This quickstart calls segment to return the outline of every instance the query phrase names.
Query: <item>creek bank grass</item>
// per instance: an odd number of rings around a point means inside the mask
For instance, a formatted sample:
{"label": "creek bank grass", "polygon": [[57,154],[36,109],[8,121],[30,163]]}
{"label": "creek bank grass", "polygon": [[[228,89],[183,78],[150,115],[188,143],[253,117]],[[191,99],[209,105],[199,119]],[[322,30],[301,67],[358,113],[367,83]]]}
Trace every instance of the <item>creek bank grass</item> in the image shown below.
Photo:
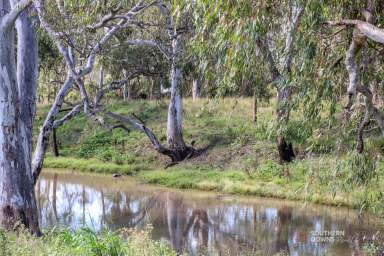
{"label": "creek bank grass", "polygon": [[359,209],[365,209],[381,216],[383,208],[383,202],[380,195],[381,185],[377,184],[366,187],[354,187],[354,189],[345,191],[338,190],[335,194],[328,185],[323,185],[318,182],[314,182],[308,183],[308,178],[302,178],[292,171],[289,178],[280,174],[273,177],[267,174],[261,172],[249,174],[240,171],[200,170],[189,170],[177,169],[175,170],[161,170],[140,172],[137,174],[139,179],[143,182],[160,185],[172,188],[185,189],[193,189],[207,191],[212,191],[230,194],[252,196],[268,197],[272,198],[294,200],[333,206],[342,206]]}
{"label": "creek bank grass", "polygon": [[[334,172],[331,166],[338,166],[336,162],[345,163],[332,158],[326,158],[295,161],[284,168],[273,161],[268,161],[251,172],[235,170],[215,170],[203,168],[195,168],[188,162],[166,170],[151,170],[131,169],[135,167],[127,165],[118,165],[111,163],[104,163],[97,160],[65,158],[48,158],[44,165],[48,168],[60,168],[78,170],[82,172],[93,172],[109,174],[120,173],[136,177],[142,182],[171,188],[210,191],[238,195],[266,197],[301,201],[334,206],[344,206],[372,212],[378,215],[382,215],[384,206],[382,196],[383,178],[377,178],[364,185],[354,185],[348,186],[334,178]],[[347,165],[345,170],[339,170],[339,173],[349,174],[351,170]],[[289,177],[284,177],[284,171],[289,171]]]}
{"label": "creek bank grass", "polygon": [[[117,173],[138,176],[142,181],[176,188],[190,188],[202,190],[212,190],[226,193],[263,196],[306,201],[332,205],[343,205],[373,212],[382,216],[384,211],[384,163],[383,159],[384,141],[381,134],[374,129],[365,135],[365,153],[360,155],[355,152],[356,140],[355,123],[361,121],[361,116],[355,115],[349,126],[341,127],[342,109],[338,107],[334,116],[329,116],[326,104],[316,120],[307,120],[305,111],[299,108],[293,110],[289,124],[284,129],[287,140],[293,143],[297,157],[295,161],[283,167],[278,164],[278,156],[276,148],[276,136],[280,128],[275,124],[275,102],[261,102],[258,108],[257,124],[252,122],[252,98],[225,98],[217,99],[184,100],[183,125],[185,139],[188,144],[193,140],[198,148],[210,145],[209,150],[197,158],[186,161],[166,170],[161,170],[170,159],[157,153],[145,135],[133,129],[128,132],[120,129],[107,131],[91,122],[82,114],[57,129],[57,136],[60,147],[61,158],[52,158],[49,153],[44,167],[74,169],[86,172]],[[166,144],[167,100],[154,101],[136,100],[126,102],[111,100],[106,106],[110,110],[123,115],[136,114],[154,131],[160,142]],[[38,111],[35,128],[43,121],[47,107],[40,107]],[[290,174],[288,178],[284,177],[285,167]],[[114,123],[106,117],[107,122]]]}
{"label": "creek bank grass", "polygon": [[79,159],[67,157],[47,157],[44,162],[44,167],[51,168],[71,169],[83,172],[106,173],[108,174],[119,173],[127,175],[134,175],[137,171],[145,169],[145,168],[135,165],[121,164],[121,165],[111,162],[103,162],[99,160],[95,159]]}
{"label": "creek bank grass", "polygon": [[102,231],[99,235],[89,229],[81,229],[75,232],[65,229],[63,230],[54,230],[46,232],[44,236],[40,238],[33,237],[26,231],[19,232],[18,234],[0,230],[0,255],[9,256],[69,256],[67,255],[76,256],[131,256],[143,255],[164,256],[177,256],[176,252],[171,249],[167,244],[159,241],[155,241],[150,238],[150,229],[139,231],[130,231],[126,240],[119,232]]}

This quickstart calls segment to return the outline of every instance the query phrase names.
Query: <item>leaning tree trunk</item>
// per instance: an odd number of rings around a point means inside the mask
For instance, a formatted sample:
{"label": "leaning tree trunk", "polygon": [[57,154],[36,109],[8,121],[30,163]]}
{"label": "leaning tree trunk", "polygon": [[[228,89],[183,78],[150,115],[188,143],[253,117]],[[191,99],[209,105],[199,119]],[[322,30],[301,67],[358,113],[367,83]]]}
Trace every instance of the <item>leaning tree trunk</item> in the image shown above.
{"label": "leaning tree trunk", "polygon": [[37,179],[43,167],[44,160],[46,151],[48,147],[49,143],[49,139],[54,126],[55,119],[59,113],[59,109],[60,110],[64,102],[65,97],[71,89],[74,83],[73,77],[69,73],[65,82],[61,89],[60,89],[52,106],[46,117],[46,118],[40,130],[37,140],[32,162],[32,169],[33,179],[36,184]]}
{"label": "leaning tree trunk", "polygon": [[174,56],[172,61],[171,82],[171,95],[168,112],[167,129],[167,141],[170,149],[178,151],[182,154],[186,151],[187,148],[183,138],[182,129],[182,95],[181,88],[182,72],[179,61],[179,56],[181,49],[181,42],[180,35],[173,39],[173,50]]}
{"label": "leaning tree trunk", "polygon": [[[31,155],[30,151],[31,147],[32,122],[31,116],[21,111],[34,111],[34,106],[35,102],[30,102],[26,90],[30,89],[35,92],[36,81],[37,55],[37,42],[34,30],[25,11],[17,22],[18,42],[18,70],[16,70],[14,40],[15,36],[14,31],[14,23],[0,27],[0,141],[1,139],[0,162],[1,169],[0,176],[0,223],[2,227],[8,230],[12,230],[16,228],[21,224],[28,228],[35,234],[40,234],[38,222],[38,215],[30,163]],[[10,7],[7,1],[0,1],[0,9],[8,11]],[[11,1],[14,6],[19,1]],[[1,22],[6,16],[0,17]],[[20,78],[18,89],[18,83],[17,78]]]}

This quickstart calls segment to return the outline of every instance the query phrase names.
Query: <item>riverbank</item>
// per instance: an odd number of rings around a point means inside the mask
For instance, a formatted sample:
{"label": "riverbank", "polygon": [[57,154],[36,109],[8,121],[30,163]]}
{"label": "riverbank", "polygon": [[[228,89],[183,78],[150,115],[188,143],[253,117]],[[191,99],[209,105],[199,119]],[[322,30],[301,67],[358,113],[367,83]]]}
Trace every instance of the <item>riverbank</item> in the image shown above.
{"label": "riverbank", "polygon": [[[118,232],[111,232],[107,231],[97,234],[89,229],[82,229],[72,232],[66,229],[62,230],[54,230],[45,232],[44,236],[39,238],[30,235],[27,231],[23,231],[16,233],[0,231],[0,255],[9,256],[48,256],[52,255],[61,256],[66,256],[70,255],[74,256],[95,255],[120,255],[133,256],[142,255],[165,256],[177,256],[176,252],[163,242],[155,241],[150,238],[150,230],[138,231],[126,231],[122,230]],[[126,240],[122,237],[128,233],[130,234]]]}
{"label": "riverbank", "polygon": [[[270,197],[339,206],[346,206],[361,210],[366,210],[380,216],[384,216],[384,164],[383,157],[384,141],[375,129],[366,134],[364,154],[357,154],[355,150],[356,132],[354,123],[360,120],[359,116],[352,117],[351,126],[341,128],[341,109],[337,108],[335,114],[331,116],[325,111],[315,120],[307,120],[305,113],[298,108],[292,112],[291,120],[285,132],[289,141],[293,142],[297,160],[284,166],[279,165],[276,147],[276,136],[278,128],[274,122],[275,109],[274,102],[261,102],[258,107],[258,116],[256,124],[252,120],[252,99],[243,99],[227,98],[223,99],[202,99],[195,102],[187,98],[184,102],[184,137],[188,144],[193,140],[198,149],[210,145],[208,150],[200,156],[163,170],[169,158],[156,153],[146,135],[133,129],[129,131],[118,129],[108,131],[94,124],[81,114],[57,130],[57,134],[60,157],[56,158],[49,151],[45,163],[45,167],[75,169],[81,171],[113,174],[118,173],[134,176],[143,182],[181,189],[193,189],[233,194]],[[107,106],[110,110],[123,115],[136,114],[152,129],[162,143],[166,143],[166,124],[167,106],[166,101],[111,101]],[[39,106],[36,127],[41,123],[48,108],[44,106]],[[113,122],[107,118],[106,122]]]}
{"label": "riverbank", "polygon": [[48,157],[45,163],[46,168],[72,169],[82,172],[112,174],[116,173],[133,176],[141,182],[156,185],[179,189],[188,189],[217,192],[227,194],[253,196],[283,199],[333,206],[340,206],[369,211],[375,215],[382,216],[384,207],[382,197],[382,179],[377,179],[369,184],[341,189],[336,180],[324,175],[320,177],[315,175],[319,167],[323,169],[335,163],[336,160],[325,159],[295,162],[285,167],[289,173],[289,177],[282,175],[283,171],[281,166],[271,161],[260,166],[257,172],[248,173],[243,171],[194,169],[187,169],[181,166],[174,167],[166,170],[138,170],[136,166],[112,164],[90,159],[56,158]]}

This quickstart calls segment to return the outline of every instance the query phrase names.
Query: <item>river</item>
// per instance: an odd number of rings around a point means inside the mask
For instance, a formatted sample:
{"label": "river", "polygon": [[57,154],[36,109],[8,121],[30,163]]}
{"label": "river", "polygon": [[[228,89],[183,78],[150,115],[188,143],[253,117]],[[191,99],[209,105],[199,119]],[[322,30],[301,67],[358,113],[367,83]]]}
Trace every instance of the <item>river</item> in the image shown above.
{"label": "river", "polygon": [[42,173],[36,187],[41,226],[46,229],[55,226],[65,226],[75,230],[84,226],[89,227],[96,231],[106,228],[112,230],[123,228],[133,228],[142,229],[152,226],[152,235],[154,239],[168,242],[175,250],[193,255],[274,255],[283,251],[291,255],[333,255],[338,256],[358,254],[362,249],[364,237],[369,238],[378,232],[384,234],[384,226],[381,221],[371,216],[358,217],[356,210],[332,207],[308,205],[302,203],[249,197],[234,196],[194,191],[180,191],[141,184],[129,177],[113,178],[109,176],[66,172],[50,170]]}

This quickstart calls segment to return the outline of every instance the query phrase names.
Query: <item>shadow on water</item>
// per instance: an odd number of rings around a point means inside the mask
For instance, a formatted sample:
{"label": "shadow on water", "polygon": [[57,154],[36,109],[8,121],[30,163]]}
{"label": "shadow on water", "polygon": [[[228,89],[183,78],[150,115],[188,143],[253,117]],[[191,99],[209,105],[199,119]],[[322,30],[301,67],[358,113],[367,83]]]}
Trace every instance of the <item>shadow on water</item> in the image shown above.
{"label": "shadow on water", "polygon": [[43,174],[36,186],[41,225],[45,228],[56,226],[65,226],[75,230],[86,225],[98,232],[104,228],[115,230],[121,228],[134,228],[143,229],[149,225],[153,227],[153,238],[168,241],[176,251],[197,255],[201,254],[258,255],[273,255],[284,252],[289,255],[360,255],[363,237],[372,235],[379,231],[384,232],[384,227],[370,217],[359,220],[354,210],[315,206],[303,206],[297,203],[272,200],[226,196],[210,193],[171,190],[138,184],[128,178],[115,179],[104,176],[67,173],[48,173]]}

